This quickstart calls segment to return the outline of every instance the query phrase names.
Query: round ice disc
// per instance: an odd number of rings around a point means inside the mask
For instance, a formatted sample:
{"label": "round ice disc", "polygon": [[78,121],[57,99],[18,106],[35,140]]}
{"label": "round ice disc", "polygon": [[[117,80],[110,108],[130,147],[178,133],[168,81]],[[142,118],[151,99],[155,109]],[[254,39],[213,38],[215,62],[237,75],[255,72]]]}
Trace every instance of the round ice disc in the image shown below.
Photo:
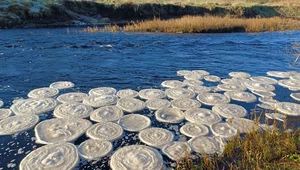
{"label": "round ice disc", "polygon": [[137,114],[128,114],[130,115],[126,115],[121,118],[118,123],[124,130],[132,132],[138,132],[142,130],[151,126],[151,120],[147,117],[143,115]]}
{"label": "round ice disc", "polygon": [[291,93],[290,96],[295,100],[300,101],[300,93]]}
{"label": "round ice disc", "polygon": [[69,92],[71,93],[66,93],[61,95],[57,97],[57,100],[62,103],[71,103],[75,102],[80,103],[82,102],[84,98],[88,97],[88,95],[84,93],[76,92]]}
{"label": "round ice disc", "polygon": [[217,86],[220,90],[225,91],[244,91],[248,89],[242,85],[227,84],[220,84]]}
{"label": "round ice disc", "polygon": [[178,70],[177,73],[178,76],[184,76],[190,74],[191,74],[192,71],[188,70]]}
{"label": "round ice disc", "polygon": [[1,108],[4,104],[4,103],[1,99],[0,101],[0,106]]}
{"label": "round ice disc", "polygon": [[238,134],[236,129],[232,126],[231,126],[227,123],[216,123],[212,125],[211,124],[210,128],[212,132],[215,136],[219,136],[227,140],[231,139],[232,138]]}
{"label": "round ice disc", "polygon": [[46,98],[42,99],[28,99],[18,100],[17,102],[13,103],[11,107],[10,108],[13,112],[13,113],[17,115],[32,114],[40,114],[54,110],[54,109],[57,105],[57,101],[55,99],[49,98]]}
{"label": "round ice disc", "polygon": [[171,88],[180,88],[185,86],[186,85],[182,82],[178,80],[167,80],[165,81],[164,81],[160,84],[164,87]]}
{"label": "round ice disc", "polygon": [[261,103],[256,105],[258,106],[258,107],[263,109],[272,110],[276,110],[276,104],[274,103]]}
{"label": "round ice disc", "polygon": [[66,81],[57,81],[59,82],[55,82],[49,85],[51,86],[48,87],[52,88],[61,89],[66,89],[74,87],[74,84],[72,82]]}
{"label": "round ice disc", "polygon": [[0,109],[0,120],[7,118],[13,115],[12,111],[9,109]]}
{"label": "round ice disc", "polygon": [[170,88],[172,89],[167,89],[166,92],[165,92],[168,97],[172,99],[188,98],[193,98],[195,95],[195,93],[187,89],[181,88]]}
{"label": "round ice disc", "polygon": [[190,122],[198,124],[203,124],[208,125],[208,126],[221,121],[221,117],[219,115],[212,111],[208,109],[200,108],[193,108],[186,111],[185,112],[185,118]]}
{"label": "round ice disc", "polygon": [[115,95],[116,93],[116,89],[115,89],[111,87],[98,87],[100,88],[95,88],[90,90],[89,93],[90,96],[95,96],[110,95]]}
{"label": "round ice disc", "polygon": [[50,144],[62,142],[72,142],[74,141],[86,132],[86,130],[93,124],[89,121],[84,119],[73,118],[67,119],[57,118],[53,118],[55,119],[51,119],[45,120],[39,123],[35,128],[36,143],[45,144]]}
{"label": "round ice disc", "polygon": [[26,115],[19,115],[6,118],[0,121],[0,136],[3,135],[10,135],[21,132],[26,131],[32,128],[38,123],[39,119],[40,118],[36,115],[32,114],[28,114]]}
{"label": "round ice disc", "polygon": [[203,84],[203,82],[198,80],[185,80],[182,82],[188,86],[202,86]]}
{"label": "round ice disc", "polygon": [[259,99],[258,100],[263,103],[277,103],[279,102],[271,97],[259,97]]}
{"label": "round ice disc", "polygon": [[249,133],[255,131],[257,131],[259,128],[259,126],[252,120],[247,119],[243,118],[234,118],[229,120],[228,119],[228,123],[236,129],[240,133]]}
{"label": "round ice disc", "polygon": [[229,75],[230,76],[234,78],[246,78],[246,79],[251,77],[251,75],[245,72],[230,72]]}
{"label": "round ice disc", "polygon": [[276,88],[272,85],[259,83],[260,82],[250,81],[245,81],[244,84],[249,90],[262,91],[274,91],[275,89]]}
{"label": "round ice disc", "polygon": [[282,114],[278,113],[265,113],[265,116],[269,119],[274,119],[284,122],[284,121],[286,118],[286,116]]}
{"label": "round ice disc", "polygon": [[204,70],[192,70],[193,75],[194,74],[198,74],[204,76],[211,74],[210,73]]}
{"label": "round ice disc", "polygon": [[80,156],[86,159],[91,160],[97,160],[108,155],[113,149],[113,146],[111,142],[103,140],[98,140],[90,139],[81,143],[78,147],[78,151]]}
{"label": "round ice disc", "polygon": [[207,93],[211,91],[211,88],[210,87],[202,86],[189,86],[188,89],[189,90],[199,94],[203,93]]}
{"label": "round ice disc", "polygon": [[123,133],[123,130],[121,126],[115,123],[109,122],[103,122],[95,124],[88,129],[86,133],[87,136],[92,139],[102,140],[111,141],[111,142],[116,140],[122,137]]}
{"label": "round ice disc", "polygon": [[222,139],[222,138],[214,136],[213,137],[209,137],[199,136],[200,137],[196,137],[189,140],[188,142],[190,145],[193,151],[194,151],[201,154],[205,154],[212,155],[216,153],[218,154],[222,154],[225,148],[225,145],[223,140]]}
{"label": "round ice disc", "polygon": [[274,85],[272,84],[276,84],[279,82],[277,80],[269,77],[263,76],[254,76],[256,77],[252,77],[249,79],[255,82],[258,82],[264,84],[269,84]]}
{"label": "round ice disc", "polygon": [[201,103],[195,100],[187,98],[182,98],[180,99],[176,99],[171,102],[173,108],[177,108],[182,110],[186,110],[191,108],[200,107],[201,107]]}
{"label": "round ice disc", "polygon": [[287,72],[275,71],[269,71],[268,70],[267,75],[274,77],[283,78],[288,78],[293,75],[292,74],[291,72]]}
{"label": "round ice disc", "polygon": [[132,97],[133,98],[138,97],[138,92],[134,90],[130,89],[122,89],[124,90],[120,90],[117,92],[117,96],[121,98],[128,97]]}
{"label": "round ice disc", "polygon": [[123,111],[119,108],[116,106],[103,106],[105,107],[101,107],[93,111],[90,116],[90,119],[96,122],[111,122],[119,120],[123,115]]}
{"label": "round ice disc", "polygon": [[162,150],[163,154],[167,155],[169,158],[175,161],[179,161],[184,158],[186,158],[186,156],[190,154],[191,150],[191,149],[188,143],[186,142],[171,142],[163,147]]}
{"label": "round ice disc", "polygon": [[213,111],[221,116],[225,118],[229,118],[244,117],[247,115],[247,110],[241,106],[234,104],[219,104],[212,107],[212,111]]}
{"label": "round ice disc", "polygon": [[146,103],[146,107],[152,110],[157,110],[162,108],[169,107],[171,106],[171,102],[167,101],[169,100],[163,99],[149,99],[151,100],[147,100]]}
{"label": "round ice disc", "polygon": [[143,145],[131,145],[129,146],[125,146],[116,151],[111,157],[110,162],[110,166],[112,170],[127,170],[132,168],[138,170],[159,170],[163,169],[163,159],[160,153],[156,150],[150,147]]}
{"label": "round ice disc", "polygon": [[167,123],[179,123],[183,121],[184,120],[184,116],[183,112],[179,109],[175,108],[164,108],[157,110],[155,113],[155,117],[157,121]]}
{"label": "round ice disc", "polygon": [[142,101],[134,98],[126,97],[124,98],[119,99],[118,103],[117,101],[117,106],[123,110],[123,111],[133,113],[131,112],[136,112],[144,109],[145,107],[145,103]]}
{"label": "round ice disc", "polygon": [[115,105],[117,103],[118,99],[118,97],[114,95],[104,95],[100,96],[90,96],[86,98],[84,98],[83,103],[84,104],[91,106],[95,108],[106,106]]}
{"label": "round ice disc", "polygon": [[59,90],[55,88],[51,88],[45,87],[43,88],[41,88],[35,89],[29,92],[28,95],[29,98],[38,99],[48,98],[55,97],[59,92]]}
{"label": "round ice disc", "polygon": [[204,75],[199,74],[195,73],[192,72],[192,73],[186,75],[183,77],[187,80],[202,80],[204,76]]}
{"label": "round ice disc", "polygon": [[288,79],[282,79],[284,80],[279,80],[278,83],[279,85],[284,87],[289,88],[299,89],[300,87],[300,81],[296,80]]}
{"label": "round ice disc", "polygon": [[243,85],[243,82],[247,81],[247,79],[240,79],[236,78],[233,78],[229,79],[223,79],[222,78],[221,83],[226,84],[239,85]]}
{"label": "round ice disc", "polygon": [[161,128],[156,128],[152,127],[154,128],[149,128],[142,130],[139,134],[139,139],[144,143],[150,146],[156,147],[157,148],[161,148],[165,145],[173,141],[174,140],[174,136],[173,133],[165,129]]}
{"label": "round ice disc", "polygon": [[256,96],[248,92],[240,91],[232,91],[228,92],[225,92],[224,95],[231,98],[232,100],[244,102],[249,103],[256,102],[257,100]]}
{"label": "round ice disc", "polygon": [[289,102],[278,102],[280,103],[276,103],[276,107],[278,111],[288,116],[300,116],[300,104],[293,103]]}
{"label": "round ice disc", "polygon": [[29,153],[21,162],[19,166],[19,170],[31,170],[36,169],[51,170],[56,169],[56,170],[60,169],[63,170],[72,169],[76,167],[79,161],[79,158],[77,149],[75,145],[70,143],[58,143],[56,144],[52,144],[43,146]]}
{"label": "round ice disc", "polygon": [[180,128],[180,132],[184,135],[192,138],[194,137],[201,136],[205,136],[209,134],[209,130],[205,125],[193,123],[187,123]]}
{"label": "round ice disc", "polygon": [[221,80],[218,76],[212,75],[206,75],[208,76],[204,76],[204,80],[208,81],[209,82],[220,82]]}
{"label": "round ice disc", "polygon": [[251,90],[252,93],[261,97],[273,97],[277,95],[273,92],[269,91],[261,91]]}
{"label": "round ice disc", "polygon": [[230,98],[229,98],[222,94],[218,93],[202,93],[204,94],[199,94],[197,97],[198,100],[202,103],[206,105],[211,106],[218,104],[225,104],[230,102]]}
{"label": "round ice disc", "polygon": [[54,116],[58,118],[85,118],[89,117],[93,110],[94,109],[90,106],[85,105],[80,103],[65,103],[57,106],[54,111]]}
{"label": "round ice disc", "polygon": [[148,99],[152,99],[159,98],[157,99],[163,98],[167,97],[166,96],[165,92],[161,90],[157,89],[144,89],[139,92],[139,96],[140,98],[148,100]]}

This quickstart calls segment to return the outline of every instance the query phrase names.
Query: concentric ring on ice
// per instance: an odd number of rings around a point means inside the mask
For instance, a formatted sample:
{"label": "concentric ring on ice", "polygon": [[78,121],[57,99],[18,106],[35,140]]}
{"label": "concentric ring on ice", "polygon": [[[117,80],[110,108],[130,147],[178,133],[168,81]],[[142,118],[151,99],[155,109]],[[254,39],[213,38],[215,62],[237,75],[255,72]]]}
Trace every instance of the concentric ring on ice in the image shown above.
{"label": "concentric ring on ice", "polygon": [[215,136],[219,136],[227,140],[231,139],[232,138],[238,134],[236,129],[232,126],[231,126],[227,123],[216,123],[212,125],[211,124],[210,128],[212,132]]}
{"label": "concentric ring on ice", "polygon": [[45,88],[40,88],[32,90],[28,93],[28,97],[30,98],[37,99],[50,98],[56,96],[59,92],[59,90],[55,88],[43,87]]}
{"label": "concentric ring on ice", "polygon": [[12,111],[9,109],[0,109],[0,120],[7,118],[13,115]]}
{"label": "concentric ring on ice", "polygon": [[122,89],[124,90],[120,90],[117,92],[117,96],[121,98],[128,97],[132,97],[133,98],[138,97],[138,92],[134,90],[130,89]]}
{"label": "concentric ring on ice", "polygon": [[167,89],[166,92],[165,92],[168,97],[172,99],[187,98],[192,98],[196,95],[195,94],[194,92],[187,89],[181,88],[170,88],[172,89]]}
{"label": "concentric ring on ice", "polygon": [[216,153],[218,154],[222,154],[225,148],[225,146],[224,142],[221,137],[217,137],[215,136],[211,137],[199,136],[200,137],[196,137],[189,140],[188,142],[190,145],[193,151],[194,151],[201,154],[205,154],[212,155]]}
{"label": "concentric ring on ice", "polygon": [[229,118],[244,117],[247,115],[247,111],[244,107],[234,104],[219,104],[212,107],[212,111],[213,111],[221,116],[225,118]]}
{"label": "concentric ring on ice", "polygon": [[118,99],[118,97],[114,95],[103,95],[101,96],[91,96],[84,98],[83,103],[84,104],[91,106],[95,108],[106,106],[115,105],[117,103]]}
{"label": "concentric ring on ice", "polygon": [[300,116],[300,104],[293,103],[289,102],[278,102],[280,103],[276,103],[276,107],[278,111],[288,116]]}
{"label": "concentric ring on ice", "polygon": [[43,146],[29,153],[21,162],[19,166],[20,170],[31,170],[35,169],[52,170],[70,170],[76,167],[79,161],[79,157],[77,149],[75,145],[70,143],[58,143],[56,144],[52,144]]}
{"label": "concentric ring on ice", "polygon": [[186,85],[182,82],[178,80],[167,80],[165,81],[164,81],[160,84],[164,87],[171,88],[181,88],[185,86]]}
{"label": "concentric ring on ice", "polygon": [[220,77],[213,75],[206,75],[208,76],[204,76],[204,80],[208,81],[209,82],[220,82],[221,81]]}
{"label": "concentric ring on ice", "polygon": [[184,158],[191,153],[191,149],[188,143],[186,142],[180,142],[176,141],[178,142],[172,142],[166,145],[162,148],[162,152],[166,155],[171,159],[175,161],[179,161]]}
{"label": "concentric ring on ice", "polygon": [[80,103],[63,103],[65,104],[61,104],[56,107],[53,113],[54,113],[54,116],[58,118],[85,118],[89,117],[93,110],[93,108],[84,104]]}
{"label": "concentric ring on ice", "polygon": [[140,170],[161,170],[163,167],[163,159],[160,153],[156,150],[150,147],[143,145],[129,145],[131,146],[126,146],[121,148],[114,153],[111,157],[110,162],[110,166],[112,170],[127,170],[133,168],[131,169]]}
{"label": "concentric ring on ice", "polygon": [[212,111],[208,109],[202,108],[193,108],[186,111],[185,112],[185,118],[190,122],[198,124],[203,124],[208,125],[208,126],[221,121],[221,117],[219,115]]}
{"label": "concentric ring on ice", "polygon": [[50,144],[62,142],[72,142],[74,141],[86,132],[86,130],[93,124],[89,121],[84,119],[72,118],[68,119],[58,118],[55,118],[51,119],[45,120],[39,123],[35,128],[36,143],[45,144]]}
{"label": "concentric ring on ice", "polygon": [[116,106],[103,106],[105,107],[101,107],[93,111],[90,116],[90,119],[96,122],[111,122],[119,120],[123,115],[124,114],[122,110]]}
{"label": "concentric ring on ice", "polygon": [[197,123],[199,124],[193,123],[187,123],[180,128],[180,133],[182,133],[184,135],[192,138],[193,137],[201,136],[205,136],[209,134],[209,129],[204,125]]}
{"label": "concentric ring on ice", "polygon": [[249,133],[255,131],[256,131],[260,128],[259,127],[253,120],[251,120],[244,118],[232,118],[234,119],[230,119],[229,118],[228,123],[236,129],[240,133]]}
{"label": "concentric ring on ice", "polygon": [[206,105],[211,106],[218,104],[225,104],[230,102],[230,98],[229,98],[222,94],[218,93],[202,93],[197,96],[197,100],[198,100],[202,103]]}
{"label": "concentric ring on ice", "polygon": [[119,99],[118,103],[117,101],[117,106],[121,108],[123,111],[128,112],[136,112],[144,109],[145,107],[145,103],[142,101],[134,98],[128,97],[123,98]]}
{"label": "concentric ring on ice", "polygon": [[251,77],[251,75],[245,72],[230,72],[229,75],[230,76],[234,78],[246,78],[246,79]]}
{"label": "concentric ring on ice", "polygon": [[10,135],[21,132],[26,131],[34,127],[39,121],[39,116],[32,114],[28,114],[26,115],[19,115],[6,118],[0,121],[0,136],[3,135]]}
{"label": "concentric ring on ice", "polygon": [[70,103],[75,102],[80,103],[82,102],[84,98],[88,97],[88,95],[84,93],[76,92],[69,92],[71,93],[66,93],[61,95],[57,97],[57,100],[62,103]]}
{"label": "concentric ring on ice", "polygon": [[142,130],[151,126],[151,120],[146,116],[138,114],[128,114],[130,115],[126,115],[121,118],[120,119],[118,122],[119,124],[124,130],[132,132],[138,132]]}
{"label": "concentric ring on ice", "polygon": [[251,93],[242,91],[231,91],[229,92],[225,92],[224,95],[231,98],[233,100],[249,103],[256,102],[257,100],[256,96]]}
{"label": "concentric ring on ice", "polygon": [[173,108],[177,108],[182,110],[186,110],[191,108],[200,107],[201,107],[201,103],[195,100],[187,98],[182,98],[180,99],[176,99],[171,102]]}
{"label": "concentric ring on ice", "polygon": [[10,108],[13,112],[13,113],[17,115],[32,114],[40,114],[54,110],[54,109],[57,105],[57,101],[55,99],[49,98],[46,98],[42,99],[25,99],[19,100],[12,104]]}
{"label": "concentric ring on ice", "polygon": [[276,84],[279,82],[277,80],[269,77],[263,76],[254,76],[256,77],[252,77],[249,79],[255,82],[258,82],[264,84],[270,84],[271,85]]}
{"label": "concentric ring on ice", "polygon": [[88,129],[86,133],[87,136],[92,139],[103,140],[111,141],[111,142],[116,140],[123,136],[123,130],[121,126],[115,123],[109,122],[101,122],[96,124],[95,124]]}
{"label": "concentric ring on ice", "polygon": [[115,89],[111,87],[97,87],[99,88],[94,88],[90,90],[88,94],[91,96],[95,96],[110,95],[115,95],[116,93],[116,89]]}
{"label": "concentric ring on ice", "polygon": [[97,160],[107,155],[113,150],[113,146],[111,142],[103,140],[98,140],[90,139],[81,143],[78,147],[78,151],[80,156],[86,159],[91,160]]}
{"label": "concentric ring on ice", "polygon": [[164,108],[157,110],[155,113],[155,117],[157,121],[167,123],[179,123],[183,121],[184,119],[184,114],[180,109],[174,108]]}
{"label": "concentric ring on ice", "polygon": [[174,134],[171,132],[165,129],[161,128],[157,128],[153,127],[154,128],[148,128],[141,131],[138,136],[139,136],[139,139],[144,143],[150,146],[156,147],[157,148],[161,148],[165,145],[173,141],[174,139]]}
{"label": "concentric ring on ice", "polygon": [[291,72],[287,72],[277,71],[269,71],[268,70],[267,75],[274,77],[283,78],[290,78],[288,77],[292,76]]}
{"label": "concentric ring on ice", "polygon": [[148,100],[148,99],[152,99],[156,98],[160,99],[161,98],[165,98],[166,96],[165,92],[161,90],[157,89],[144,89],[140,91],[139,90],[139,94],[138,92],[140,98]]}
{"label": "concentric ring on ice", "polygon": [[171,106],[171,102],[167,101],[169,100],[163,99],[149,99],[151,100],[147,100],[146,103],[146,107],[152,110],[157,110],[162,108],[169,107]]}
{"label": "concentric ring on ice", "polygon": [[74,84],[72,82],[66,81],[57,81],[59,82],[55,82],[49,85],[51,86],[48,87],[53,88],[55,88],[60,90],[61,89],[66,89],[74,87]]}

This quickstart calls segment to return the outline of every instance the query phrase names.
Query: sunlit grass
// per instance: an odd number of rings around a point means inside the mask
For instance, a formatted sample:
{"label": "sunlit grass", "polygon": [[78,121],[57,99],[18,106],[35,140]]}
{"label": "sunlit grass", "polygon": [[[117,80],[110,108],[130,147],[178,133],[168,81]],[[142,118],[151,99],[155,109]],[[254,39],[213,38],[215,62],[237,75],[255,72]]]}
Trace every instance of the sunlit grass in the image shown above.
{"label": "sunlit grass", "polygon": [[107,26],[103,29],[96,27],[91,28],[91,26],[81,31],[84,32],[97,32],[110,31],[114,32],[123,30],[124,32],[155,32],[178,33],[205,33],[228,32],[256,32],[273,31],[296,30],[300,30],[300,21],[293,19],[288,19],[276,17],[270,18],[252,18],[248,19],[240,18],[226,18],[210,16],[205,17],[197,16],[185,16],[178,19],[163,20],[159,19],[147,20],[139,22],[135,22],[132,24],[128,24],[123,27],[123,29],[121,27],[114,25]]}

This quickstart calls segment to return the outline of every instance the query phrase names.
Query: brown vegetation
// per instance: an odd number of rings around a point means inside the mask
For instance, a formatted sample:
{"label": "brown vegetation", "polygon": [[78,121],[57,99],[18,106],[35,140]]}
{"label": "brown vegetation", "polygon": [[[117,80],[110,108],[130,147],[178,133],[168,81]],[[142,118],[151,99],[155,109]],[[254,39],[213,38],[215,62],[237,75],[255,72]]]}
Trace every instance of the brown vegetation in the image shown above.
{"label": "brown vegetation", "polygon": [[[200,33],[239,32],[256,32],[273,31],[296,30],[300,29],[300,21],[293,19],[286,19],[277,17],[269,18],[252,18],[248,19],[240,18],[234,18],[224,17],[226,18],[209,16],[204,17],[196,16],[185,16],[178,19],[163,20],[155,18],[154,20],[147,20],[139,22],[135,22],[132,24],[127,24],[123,29],[124,32],[155,32],[178,33]],[[89,28],[82,31],[84,32],[116,31],[121,30],[121,28],[117,26],[106,26],[105,29],[93,28]]]}

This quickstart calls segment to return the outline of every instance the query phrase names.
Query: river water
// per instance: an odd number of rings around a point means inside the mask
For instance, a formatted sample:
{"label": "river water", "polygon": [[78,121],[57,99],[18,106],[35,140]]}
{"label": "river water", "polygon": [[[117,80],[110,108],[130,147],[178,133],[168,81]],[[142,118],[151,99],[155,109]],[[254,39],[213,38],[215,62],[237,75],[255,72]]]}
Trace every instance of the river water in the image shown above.
{"label": "river water", "polygon": [[[70,81],[75,84],[75,88],[66,91],[75,91],[88,92],[91,88],[100,87],[113,87],[118,90],[129,88],[137,90],[148,88],[161,88],[160,83],[165,80],[174,79],[183,80],[176,75],[176,71],[184,69],[189,70],[196,70],[203,69],[222,78],[227,78],[230,71],[244,71],[249,73],[253,76],[265,76],[267,71],[299,71],[299,67],[295,67],[290,64],[293,59],[285,54],[292,42],[300,38],[300,31],[250,34],[244,33],[216,34],[178,34],[146,33],[79,33],[77,28],[55,28],[53,29],[22,29],[0,30],[0,97],[5,103],[4,107],[8,108],[15,98],[26,98],[28,92],[33,89],[47,86],[56,81]],[[32,150],[42,145],[34,144],[34,130],[29,131],[13,136],[0,136],[0,164],[3,169],[17,169],[20,161]],[[108,169],[109,156],[99,161],[89,162],[83,162],[79,165],[78,169]],[[135,133],[128,133],[126,138],[113,143],[116,148],[130,144],[140,143]],[[289,96],[291,91],[276,85],[276,99],[282,101],[293,101]],[[165,125],[157,123],[156,126],[164,127],[175,132],[178,126]],[[250,111],[256,103],[242,105]],[[87,137],[80,137],[74,144],[80,144]],[[216,85],[211,82],[204,85]],[[50,114],[46,119],[54,117]]]}

